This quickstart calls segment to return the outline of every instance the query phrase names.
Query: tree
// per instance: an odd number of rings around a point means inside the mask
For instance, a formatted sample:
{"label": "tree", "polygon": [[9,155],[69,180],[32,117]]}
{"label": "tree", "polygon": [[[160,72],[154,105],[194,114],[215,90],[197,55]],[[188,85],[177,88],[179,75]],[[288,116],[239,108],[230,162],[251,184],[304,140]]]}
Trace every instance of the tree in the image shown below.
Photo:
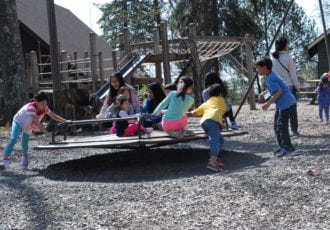
{"label": "tree", "polygon": [[173,32],[179,36],[187,36],[187,28],[190,23],[195,23],[197,26],[197,34],[203,36],[243,36],[247,33],[252,34],[256,34],[258,30],[257,26],[254,22],[252,17],[233,0],[213,0],[209,1],[197,0],[193,1],[185,0],[180,0],[175,4],[172,2],[173,11],[170,20],[172,27],[178,30]]}
{"label": "tree", "polygon": [[27,98],[26,80],[24,62],[21,39],[20,37],[19,26],[16,9],[16,1],[12,0],[0,0],[0,26],[1,30],[0,37],[0,77],[3,81],[3,88],[5,89],[4,96],[4,123],[10,122],[13,116],[22,105],[26,102]]}
{"label": "tree", "polygon": [[120,33],[125,27],[129,28],[132,35],[131,40],[135,42],[150,40],[152,36],[152,32],[156,25],[160,24],[161,17],[162,1],[154,0],[114,0],[110,3],[99,5],[99,8],[102,12],[102,16],[99,22],[100,25],[103,30],[103,38],[107,41],[114,47],[118,44],[117,38],[119,32]]}
{"label": "tree", "polygon": [[[281,29],[281,33],[277,37],[284,36],[290,41],[290,52],[299,67],[303,67],[307,60],[305,53],[305,47],[317,36],[315,22],[308,19],[303,9],[294,2]],[[261,34],[256,38],[255,47],[255,56],[265,55],[266,51],[283,16],[286,9],[289,4],[290,0],[263,0],[261,1],[251,1],[252,7],[247,2],[246,9],[251,9],[249,14],[254,15],[254,21],[261,27]]]}

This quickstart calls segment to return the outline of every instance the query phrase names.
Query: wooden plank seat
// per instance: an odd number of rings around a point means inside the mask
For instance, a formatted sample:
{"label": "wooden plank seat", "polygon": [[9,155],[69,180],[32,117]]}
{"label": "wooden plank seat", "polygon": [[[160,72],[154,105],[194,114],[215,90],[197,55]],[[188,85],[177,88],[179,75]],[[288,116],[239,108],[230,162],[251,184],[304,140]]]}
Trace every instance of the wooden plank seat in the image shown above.
{"label": "wooden plank seat", "polygon": [[[83,148],[122,148],[126,149],[147,148],[153,148],[162,146],[167,145],[187,142],[200,139],[205,139],[208,137],[202,129],[191,129],[194,133],[193,135],[178,139],[169,136],[166,132],[155,130],[153,132],[144,134],[140,136],[139,135],[126,137],[118,137],[114,134],[107,134],[99,135],[91,137],[78,137],[61,141],[56,141],[46,145],[39,145],[34,148],[39,150],[46,149],[50,150],[55,149]],[[247,134],[247,131],[231,130],[226,130],[222,132],[224,137],[234,136]]]}
{"label": "wooden plank seat", "polygon": [[302,97],[300,96],[304,95],[309,98],[311,98],[310,104],[316,104],[316,99],[317,93],[314,91],[300,91],[299,96]]}
{"label": "wooden plank seat", "polygon": [[[59,130],[64,131],[64,140],[59,141],[55,140],[55,136],[53,131],[52,143],[37,146],[34,148],[39,150],[44,149],[58,149],[81,148],[122,148],[127,149],[148,148],[152,148],[167,145],[187,142],[190,141],[207,138],[207,136],[201,128],[198,122],[200,118],[189,118],[188,126],[194,133],[193,135],[178,139],[169,136],[166,132],[155,130],[150,133],[140,133],[139,135],[124,137],[119,137],[113,134],[101,132],[97,134],[93,132],[93,136],[83,136],[67,139],[66,129],[70,126],[75,125],[110,122],[109,121],[125,120],[128,118],[112,118],[108,119],[104,119],[96,120],[98,119],[74,121],[66,123],[62,123],[57,126],[55,130]],[[241,135],[247,134],[247,131],[233,130],[225,130],[221,132],[225,137]],[[130,118],[130,120],[134,119],[142,123],[144,118],[149,117],[138,115]]]}

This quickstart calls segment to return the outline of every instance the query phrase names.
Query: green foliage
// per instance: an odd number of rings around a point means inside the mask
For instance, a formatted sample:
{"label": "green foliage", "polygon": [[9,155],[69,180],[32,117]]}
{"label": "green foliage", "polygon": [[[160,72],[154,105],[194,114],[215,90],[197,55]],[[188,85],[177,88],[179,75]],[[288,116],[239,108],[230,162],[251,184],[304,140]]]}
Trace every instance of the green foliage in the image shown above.
{"label": "green foliage", "polygon": [[149,90],[147,85],[143,85],[142,87],[137,90],[137,95],[140,101],[143,102],[145,98],[148,93]]}
{"label": "green foliage", "polygon": [[[287,16],[279,34],[278,37],[285,36],[289,41],[290,53],[300,68],[307,62],[305,54],[305,48],[312,40],[316,38],[316,33],[315,22],[307,18],[307,17],[302,8],[295,3],[294,2]],[[276,31],[283,17],[287,7],[291,1],[287,0],[266,0],[261,1],[254,1],[252,6],[255,7],[251,11],[254,21],[258,24],[261,29],[261,34],[255,37],[255,44],[254,49],[256,57],[257,56],[265,55],[268,47],[275,34]],[[247,8],[251,7],[251,3],[246,3]]]}
{"label": "green foliage", "polygon": [[101,5],[97,5],[102,12],[102,16],[98,23],[103,30],[103,38],[108,42],[114,47],[118,44],[117,38],[119,33],[125,28],[127,27],[130,31],[132,35],[131,42],[138,42],[145,41],[150,39],[152,35],[152,31],[156,24],[160,22],[160,7],[158,1],[152,0],[114,0],[109,3]]}

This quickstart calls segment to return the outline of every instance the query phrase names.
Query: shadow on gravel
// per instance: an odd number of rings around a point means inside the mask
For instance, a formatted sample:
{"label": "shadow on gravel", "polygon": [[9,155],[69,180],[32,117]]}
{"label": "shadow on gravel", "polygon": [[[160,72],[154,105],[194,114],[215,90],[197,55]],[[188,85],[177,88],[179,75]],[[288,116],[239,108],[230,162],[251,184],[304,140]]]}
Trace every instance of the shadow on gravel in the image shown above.
{"label": "shadow on gravel", "polygon": [[[26,214],[27,220],[25,224],[26,229],[46,229],[50,224],[53,220],[52,215],[48,212],[46,212],[47,208],[47,204],[44,202],[45,198],[38,190],[31,185],[25,183],[25,179],[32,176],[26,176],[19,174],[14,173],[10,171],[0,171],[0,175],[5,179],[0,179],[0,191],[3,192],[3,190],[6,186],[10,189],[10,193],[7,192],[9,196],[15,196],[17,200],[16,203],[16,208],[19,207],[17,212],[22,213],[23,219]],[[1,226],[0,222],[0,229],[2,229]],[[6,202],[5,200],[2,202]],[[5,207],[7,206],[3,205]]]}
{"label": "shadow on gravel", "polygon": [[[208,161],[208,150],[204,149],[193,150],[185,149],[161,149],[143,150],[142,152],[136,151],[129,151],[99,155],[64,162],[48,166],[46,169],[39,171],[40,174],[51,180],[64,181],[78,181],[101,182],[132,182],[165,180],[186,177],[191,177],[213,173],[205,168]],[[266,160],[265,159],[250,153],[242,152],[230,152],[224,151],[223,155],[226,173],[246,168],[257,167]]]}

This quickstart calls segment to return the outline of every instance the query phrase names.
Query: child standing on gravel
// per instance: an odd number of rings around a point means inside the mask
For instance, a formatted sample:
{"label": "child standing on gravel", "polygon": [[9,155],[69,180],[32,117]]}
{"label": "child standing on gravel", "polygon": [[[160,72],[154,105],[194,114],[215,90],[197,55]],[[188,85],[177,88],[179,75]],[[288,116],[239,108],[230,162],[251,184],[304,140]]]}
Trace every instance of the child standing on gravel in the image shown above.
{"label": "child standing on gravel", "polygon": [[[272,71],[272,60],[268,57],[261,57],[256,63],[256,69],[258,74],[266,77],[266,85],[271,95],[270,99],[262,105],[262,109],[265,111],[269,108],[272,103],[276,104],[275,116],[274,121],[274,127],[277,140],[279,147],[274,152],[279,158],[295,150],[292,145],[288,129],[288,122],[290,117],[292,117],[296,110],[296,100],[294,96],[284,82],[276,73]],[[259,95],[259,99],[261,99],[263,95]]]}
{"label": "child standing on gravel", "polygon": [[192,135],[188,130],[184,130],[188,120],[186,113],[193,104],[194,103],[194,99],[191,95],[193,88],[193,80],[188,77],[182,77],[179,81],[177,91],[171,91],[155,109],[152,114],[154,116],[160,115],[165,108],[166,110],[163,115],[161,125],[162,123],[162,129],[167,132],[169,136],[176,138],[184,138],[182,137]]}
{"label": "child standing on gravel", "polygon": [[23,106],[15,115],[12,122],[11,135],[9,140],[4,150],[4,154],[3,159],[0,163],[0,170],[4,170],[8,163],[9,157],[18,138],[22,130],[21,144],[22,148],[21,166],[25,170],[28,166],[28,144],[30,136],[33,130],[37,128],[43,133],[48,134],[47,130],[43,126],[40,122],[46,113],[51,119],[60,122],[68,122],[68,121],[51,111],[47,106],[48,102],[48,97],[46,93],[42,92],[36,95],[33,101]]}
{"label": "child standing on gravel", "polygon": [[207,168],[213,171],[218,172],[222,170],[223,163],[220,157],[221,150],[223,146],[224,141],[223,137],[221,133],[221,126],[222,118],[225,113],[227,109],[224,97],[225,90],[220,84],[216,83],[209,86],[208,91],[209,99],[192,112],[192,116],[198,116],[203,115],[200,121],[201,126],[208,136],[210,147],[210,159],[207,165]]}
{"label": "child standing on gravel", "polygon": [[325,124],[329,125],[329,117],[330,97],[330,82],[328,79],[328,73],[324,73],[321,77],[320,80],[319,85],[316,90],[317,95],[317,99],[319,108],[319,117],[321,124],[324,120],[323,119],[323,110],[325,114]]}

